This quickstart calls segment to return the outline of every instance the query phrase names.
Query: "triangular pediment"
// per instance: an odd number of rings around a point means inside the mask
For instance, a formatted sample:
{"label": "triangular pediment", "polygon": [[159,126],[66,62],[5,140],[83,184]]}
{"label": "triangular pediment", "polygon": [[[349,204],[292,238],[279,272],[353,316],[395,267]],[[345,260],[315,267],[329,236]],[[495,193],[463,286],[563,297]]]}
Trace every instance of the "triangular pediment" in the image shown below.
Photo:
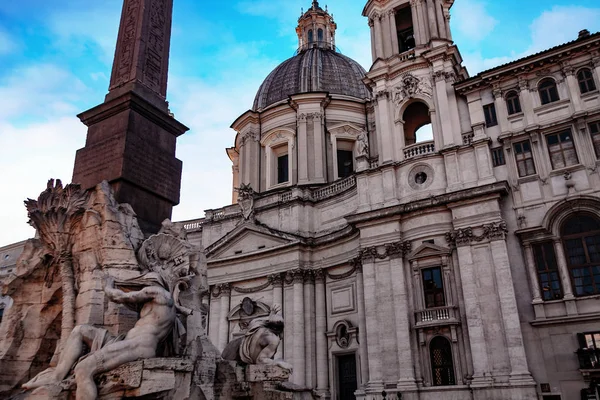
{"label": "triangular pediment", "polygon": [[206,255],[208,259],[212,260],[246,255],[288,246],[300,242],[299,238],[292,235],[270,229],[264,226],[248,223],[237,227],[211,245],[206,250]]}
{"label": "triangular pediment", "polygon": [[450,249],[426,242],[421,245],[410,254],[408,258],[410,260],[419,259],[438,256],[445,256],[451,253]]}

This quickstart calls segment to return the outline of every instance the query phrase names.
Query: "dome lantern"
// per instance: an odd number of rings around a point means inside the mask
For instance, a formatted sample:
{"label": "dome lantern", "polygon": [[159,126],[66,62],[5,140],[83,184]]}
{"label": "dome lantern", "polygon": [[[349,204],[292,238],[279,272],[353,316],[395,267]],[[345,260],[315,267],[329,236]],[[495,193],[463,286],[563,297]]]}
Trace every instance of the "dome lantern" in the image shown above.
{"label": "dome lantern", "polygon": [[330,49],[335,49],[335,33],[337,26],[333,20],[333,16],[328,13],[327,6],[325,10],[320,7],[318,1],[314,0],[310,8],[306,12],[302,14],[298,21],[298,25],[296,29],[299,41],[299,52],[316,47]]}

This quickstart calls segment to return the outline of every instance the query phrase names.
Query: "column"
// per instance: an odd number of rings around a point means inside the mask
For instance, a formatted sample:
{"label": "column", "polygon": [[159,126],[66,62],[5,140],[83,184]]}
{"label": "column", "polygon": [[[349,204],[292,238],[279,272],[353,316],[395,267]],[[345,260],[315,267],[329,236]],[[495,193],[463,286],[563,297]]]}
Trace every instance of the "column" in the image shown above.
{"label": "column", "polygon": [[388,163],[394,161],[394,143],[391,126],[390,126],[389,103],[389,92],[386,90],[380,90],[375,94],[376,98],[376,111],[379,117],[378,120],[378,129],[379,137],[381,140],[381,148],[380,159],[382,164]]}
{"label": "column", "polygon": [[306,114],[300,114],[298,117],[298,178],[298,184],[305,184],[309,182],[308,171],[308,154],[309,152],[307,139],[307,135]]}
{"label": "column", "polygon": [[220,307],[219,294],[216,290],[216,286],[211,289],[212,302],[211,300],[210,304],[209,325],[209,337],[213,343],[218,344],[219,334],[219,329]]}
{"label": "column", "polygon": [[558,267],[562,285],[564,297],[565,299],[569,299],[574,298],[572,290],[570,276],[568,268],[566,264],[566,259],[562,243],[560,239],[554,239],[554,245]]}
{"label": "column", "polygon": [[529,89],[529,83],[525,80],[519,80],[520,99],[525,120],[525,125],[528,126],[534,125],[536,120],[533,110],[533,102],[532,95]]}
{"label": "column", "polygon": [[529,371],[524,346],[516,300],[509,258],[505,238],[495,240],[491,240],[491,248],[492,256],[500,306],[504,328],[504,332],[508,349],[509,361],[511,368],[510,381],[529,382],[533,383],[533,379]]}
{"label": "column", "polygon": [[295,332],[293,336],[293,345],[292,349],[293,357],[293,362],[292,364],[294,369],[292,377],[292,382],[303,387],[305,384],[305,346],[304,325],[304,290],[303,286],[304,274],[303,270],[297,269],[299,270],[292,271],[293,279],[293,327]]}
{"label": "column", "polygon": [[594,57],[592,60],[593,65],[595,70],[595,74],[598,79],[600,79],[600,57]]}
{"label": "column", "polygon": [[427,13],[426,6],[424,0],[420,0],[416,2],[417,6],[416,9],[418,18],[416,27],[421,35],[420,42],[421,45],[426,45],[429,40],[429,34],[427,20]]}
{"label": "column", "polygon": [[369,376],[368,389],[377,390],[383,389],[382,368],[382,358],[379,337],[379,322],[377,316],[378,303],[377,298],[377,293],[378,289],[376,284],[375,267],[374,259],[370,258],[363,261],[363,276],[366,322],[368,356],[369,370]]}
{"label": "column", "polygon": [[316,384],[316,370],[315,347],[315,320],[316,316],[315,311],[315,277],[313,271],[307,270],[304,275],[304,315],[305,359],[305,385],[309,388],[314,388]]}
{"label": "column", "polygon": [[393,55],[391,38],[389,34],[391,25],[390,22],[390,12],[385,12],[382,17],[382,21],[383,39],[384,57],[387,58],[391,57]]}
{"label": "column", "polygon": [[575,113],[583,112],[582,102],[581,102],[579,85],[578,84],[573,67],[567,65],[563,65],[562,71],[564,76],[566,80],[572,105]]}
{"label": "column", "polygon": [[382,32],[381,15],[376,12],[373,16],[375,32],[375,42],[376,58],[384,58],[384,54],[382,42]]}
{"label": "column", "polygon": [[535,319],[545,319],[546,317],[545,310],[542,297],[539,283],[537,270],[531,244],[527,243],[524,246],[525,261],[529,276],[530,280],[530,289],[533,297],[532,302],[534,309]]}
{"label": "column", "polygon": [[[281,274],[274,274],[268,277],[271,281],[273,286],[272,293],[272,304],[279,304],[282,308],[282,313],[284,312],[283,305],[283,282]],[[280,344],[274,357],[274,359],[283,359],[283,344]],[[284,319],[287,317],[283,314]]]}
{"label": "column", "polygon": [[388,10],[389,22],[389,29],[391,40],[391,55],[394,55],[399,53],[399,47],[396,22],[395,14],[394,10],[390,10],[389,12]]}
{"label": "column", "polygon": [[367,322],[366,324],[365,305],[365,299],[363,269],[362,264],[358,264],[357,269],[356,281],[357,283],[357,307],[359,322],[359,347],[361,376],[361,386],[365,388],[369,380],[369,367],[366,330]]}
{"label": "column", "polygon": [[219,286],[221,290],[220,305],[219,327],[218,342],[218,349],[222,351],[228,343],[229,339],[229,327],[228,314],[230,310],[230,300],[231,288],[230,284],[223,284]]}
{"label": "column", "polygon": [[376,37],[374,27],[374,21],[371,17],[370,19],[369,17],[368,24],[370,28],[371,44],[372,59],[373,63],[375,61],[377,57],[376,50],[376,41],[375,43]]}
{"label": "column", "polygon": [[542,298],[539,284],[535,261],[531,244],[525,244],[524,247],[525,256],[525,260],[530,279],[530,288],[533,298],[533,302],[541,302]]}
{"label": "column", "polygon": [[463,288],[464,304],[472,356],[473,368],[473,386],[489,386],[492,382],[491,374],[488,356],[485,336],[482,324],[482,313],[479,304],[478,286],[476,280],[477,278],[475,274],[470,244],[457,247],[458,258],[460,265],[456,266],[459,269]]}
{"label": "column", "polygon": [[325,181],[324,163],[323,156],[323,144],[324,132],[322,128],[323,114],[318,113],[313,114],[314,134],[314,145],[315,167],[315,181],[320,183],[324,183]]}
{"label": "column", "polygon": [[446,39],[446,32],[445,21],[442,9],[442,7],[438,4],[439,5],[434,5],[434,7],[436,11],[436,19],[439,32],[439,37],[442,39]]}
{"label": "column", "polygon": [[502,91],[497,88],[493,90],[493,94],[495,102],[495,106],[498,120],[502,134],[508,131],[508,113],[506,103],[504,100]]}
{"label": "column", "polygon": [[436,21],[435,4],[435,0],[427,0],[428,15],[430,31],[431,39],[434,39],[439,38],[439,34],[438,27]]}
{"label": "column", "polygon": [[324,270],[320,269],[315,271],[315,298],[316,308],[315,312],[316,326],[316,359],[317,385],[316,387],[319,392],[323,392],[327,391],[329,386],[328,355],[328,351],[326,335],[327,330],[326,317],[326,304],[325,281],[325,275]]}
{"label": "column", "polygon": [[420,21],[420,1],[410,1],[411,8],[411,12],[413,27],[415,43],[416,47],[424,44],[424,38],[422,32],[422,27]]}
{"label": "column", "polygon": [[[434,74],[435,82],[435,93],[437,97],[439,109],[439,114],[440,120],[450,122],[453,117],[450,115],[449,108],[447,90],[446,74],[442,69]],[[446,147],[454,145],[455,143],[452,130],[452,127],[450,123],[443,123],[441,124],[443,139],[443,146]]]}
{"label": "column", "polygon": [[392,287],[394,305],[397,352],[399,368],[398,385],[398,390],[416,389],[413,365],[413,361],[411,343],[411,330],[409,318],[409,312],[411,309],[408,298],[405,278],[402,259],[402,254],[392,254],[390,257],[390,276]]}

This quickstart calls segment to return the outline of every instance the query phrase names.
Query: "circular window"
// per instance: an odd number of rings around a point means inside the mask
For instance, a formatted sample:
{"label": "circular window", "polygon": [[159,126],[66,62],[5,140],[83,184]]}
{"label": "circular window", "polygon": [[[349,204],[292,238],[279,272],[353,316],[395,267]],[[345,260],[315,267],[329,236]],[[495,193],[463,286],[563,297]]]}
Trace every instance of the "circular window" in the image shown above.
{"label": "circular window", "polygon": [[426,188],[430,186],[434,179],[434,171],[432,167],[426,164],[419,164],[412,168],[413,169],[409,172],[408,181],[408,185],[415,190],[421,190]]}
{"label": "circular window", "polygon": [[419,185],[425,184],[427,180],[428,177],[426,173],[424,172],[420,172],[415,175],[415,183]]}

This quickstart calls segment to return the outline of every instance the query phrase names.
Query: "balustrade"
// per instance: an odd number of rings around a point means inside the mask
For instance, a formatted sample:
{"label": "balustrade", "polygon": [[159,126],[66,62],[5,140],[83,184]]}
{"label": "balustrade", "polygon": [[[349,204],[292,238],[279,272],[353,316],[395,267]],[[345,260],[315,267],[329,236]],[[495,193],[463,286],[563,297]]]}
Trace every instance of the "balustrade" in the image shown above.
{"label": "balustrade", "polygon": [[405,159],[408,159],[416,157],[435,153],[435,145],[433,141],[428,141],[426,142],[422,142],[409,146],[404,149],[404,155]]}

